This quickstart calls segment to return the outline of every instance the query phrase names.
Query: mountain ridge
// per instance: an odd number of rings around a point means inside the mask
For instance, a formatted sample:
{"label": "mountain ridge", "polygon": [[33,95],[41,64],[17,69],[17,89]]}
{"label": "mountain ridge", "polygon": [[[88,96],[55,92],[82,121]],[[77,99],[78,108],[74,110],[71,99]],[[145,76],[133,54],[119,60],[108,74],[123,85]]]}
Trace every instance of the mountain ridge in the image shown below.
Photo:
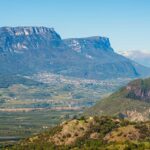
{"label": "mountain ridge", "polygon": [[51,129],[49,129],[45,132],[41,133],[25,139],[12,146],[7,146],[3,148],[6,149],[10,150],[43,149],[47,149],[56,150],[54,149],[63,150],[72,150],[76,149],[77,150],[81,149],[110,150],[130,149],[134,150],[141,149],[149,149],[150,147],[149,139],[150,129],[150,122],[141,122],[137,123],[133,122],[129,122],[129,121],[116,118],[106,117],[108,116],[104,116],[102,117],[86,117],[88,118],[83,117],[76,119],[72,119],[68,121],[66,121],[59,125]]}
{"label": "mountain ridge", "polygon": [[130,82],[127,86],[123,87],[119,90],[108,97],[100,101],[94,106],[90,108],[85,111],[85,114],[90,115],[115,115],[127,118],[133,121],[142,121],[149,120],[150,118],[150,78],[146,78],[148,79],[138,79]]}
{"label": "mountain ridge", "polygon": [[[92,37],[83,38],[67,39],[63,40],[57,32],[53,28],[41,27],[2,27],[0,30],[0,64],[1,73],[8,74],[31,74],[37,72],[48,71],[53,73],[65,75],[69,76],[85,78],[90,79],[103,79],[123,77],[136,77],[146,75],[150,73],[150,69],[134,63],[128,59],[114,52],[113,48],[111,47],[109,39],[105,37],[96,36]],[[77,41],[72,44],[73,41]]]}

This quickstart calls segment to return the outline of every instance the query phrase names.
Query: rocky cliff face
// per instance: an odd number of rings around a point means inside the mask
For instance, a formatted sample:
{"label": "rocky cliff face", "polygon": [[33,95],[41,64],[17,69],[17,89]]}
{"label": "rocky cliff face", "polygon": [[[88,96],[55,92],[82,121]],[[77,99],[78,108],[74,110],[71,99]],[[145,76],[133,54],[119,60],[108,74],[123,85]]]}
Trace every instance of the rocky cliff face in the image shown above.
{"label": "rocky cliff face", "polygon": [[65,51],[64,50],[68,51],[65,45],[62,41],[60,36],[51,28],[41,27],[3,27],[1,28],[0,29],[0,65],[1,73],[9,74],[24,73],[30,73],[45,70],[48,68],[51,68],[51,64],[53,63],[53,59],[57,60],[62,57],[66,54],[61,53]]}
{"label": "rocky cliff face", "polygon": [[59,43],[61,40],[60,36],[51,28],[41,27],[15,27],[17,28],[9,27],[2,27],[4,28],[0,28],[0,52],[16,53],[20,53],[24,51],[35,49],[42,49],[48,46],[55,46],[55,44]]}
{"label": "rocky cliff face", "polygon": [[104,37],[96,36],[92,37],[84,38],[76,38],[68,39],[64,40],[67,45],[74,50],[78,52],[83,53],[90,51],[90,53],[93,49],[93,51],[95,50],[96,52],[96,50],[100,52],[103,51],[108,52],[106,51],[111,52],[113,52],[113,49],[112,49],[108,38]]}
{"label": "rocky cliff face", "polygon": [[70,76],[92,79],[101,79],[123,77],[134,77],[150,73],[149,69],[139,65],[122,56],[115,53],[111,46],[108,38],[96,36],[97,37],[92,37],[76,39],[70,39],[62,40],[58,33],[55,32],[53,28],[39,27],[2,27],[0,30],[0,66],[1,74],[19,74],[25,74],[42,71],[48,71],[54,73]]}
{"label": "rocky cliff face", "polygon": [[130,98],[139,100],[143,101],[150,102],[150,79],[141,80],[143,79],[139,80],[137,80],[133,82],[132,82],[126,87],[127,93],[127,98]]}

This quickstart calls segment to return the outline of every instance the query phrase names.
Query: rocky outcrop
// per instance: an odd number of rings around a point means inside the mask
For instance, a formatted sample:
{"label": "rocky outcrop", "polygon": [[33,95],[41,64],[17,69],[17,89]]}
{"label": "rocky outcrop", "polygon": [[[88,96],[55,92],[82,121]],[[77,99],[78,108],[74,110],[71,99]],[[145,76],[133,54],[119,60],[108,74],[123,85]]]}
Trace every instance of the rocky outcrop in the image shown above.
{"label": "rocky outcrop", "polygon": [[143,101],[150,102],[150,79],[143,80],[141,79],[142,80],[137,80],[131,83],[126,87],[127,93],[126,97],[128,98],[137,99]]}
{"label": "rocky outcrop", "polygon": [[126,115],[129,120],[132,121],[148,121],[149,119],[150,111],[148,110],[146,110],[146,111],[142,113],[135,110],[133,111],[126,111]]}

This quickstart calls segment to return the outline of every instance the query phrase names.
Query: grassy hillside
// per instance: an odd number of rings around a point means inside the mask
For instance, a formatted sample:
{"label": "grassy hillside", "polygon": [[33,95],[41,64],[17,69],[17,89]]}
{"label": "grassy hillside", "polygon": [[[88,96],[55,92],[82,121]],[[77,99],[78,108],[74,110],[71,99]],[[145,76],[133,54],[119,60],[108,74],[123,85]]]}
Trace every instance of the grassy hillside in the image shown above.
{"label": "grassy hillside", "polygon": [[140,79],[130,82],[127,86],[122,88],[118,91],[106,98],[98,102],[92,107],[86,110],[85,113],[87,115],[111,115],[115,116],[116,115],[120,115],[126,117],[127,117],[132,120],[137,120],[142,121],[150,119],[150,111],[149,113],[150,106],[150,102],[149,104],[150,98],[150,94],[149,96],[150,90],[150,78],[146,79]]}
{"label": "grassy hillside", "polygon": [[77,150],[81,149],[102,150],[131,150],[129,149],[135,150],[139,150],[150,149],[150,122],[144,122],[140,123],[130,122],[126,120],[120,120],[116,118],[104,117],[92,117],[86,118],[82,117],[79,119],[74,119],[67,122],[65,122],[58,126],[45,132],[31,137],[21,141],[17,144],[13,146],[7,146],[2,149],[13,150],[28,150],[26,149],[35,150],[33,149],[39,150],[43,149],[44,150],[68,150],[72,149]]}

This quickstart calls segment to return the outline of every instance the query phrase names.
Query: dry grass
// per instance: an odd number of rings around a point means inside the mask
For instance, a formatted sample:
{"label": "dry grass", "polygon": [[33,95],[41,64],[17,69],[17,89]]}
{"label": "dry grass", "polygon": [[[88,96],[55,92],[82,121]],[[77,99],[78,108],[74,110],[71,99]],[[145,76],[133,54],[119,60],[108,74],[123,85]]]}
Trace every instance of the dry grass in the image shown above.
{"label": "dry grass", "polygon": [[107,134],[104,138],[104,140],[108,141],[109,142],[124,142],[128,140],[130,141],[131,140],[138,140],[140,139],[140,135],[139,130],[134,127],[134,125],[127,125],[129,126],[121,127],[120,127],[113,131]]}

